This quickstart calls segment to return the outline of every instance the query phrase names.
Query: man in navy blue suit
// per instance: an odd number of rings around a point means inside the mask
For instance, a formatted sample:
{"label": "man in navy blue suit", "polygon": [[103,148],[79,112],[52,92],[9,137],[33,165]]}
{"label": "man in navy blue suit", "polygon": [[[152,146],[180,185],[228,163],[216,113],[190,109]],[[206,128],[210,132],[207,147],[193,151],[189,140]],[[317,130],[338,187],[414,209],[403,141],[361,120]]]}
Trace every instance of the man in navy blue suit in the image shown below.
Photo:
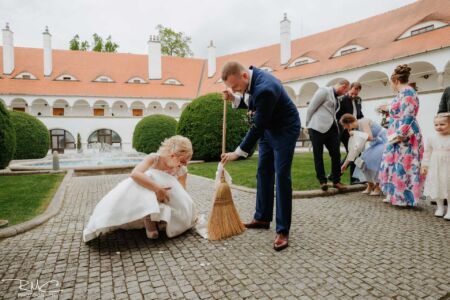
{"label": "man in navy blue suit", "polygon": [[253,220],[244,225],[249,228],[269,229],[273,216],[274,192],[274,185],[276,181],[276,236],[273,246],[275,250],[280,251],[288,246],[289,235],[292,211],[292,192],[291,169],[295,146],[300,133],[300,120],[298,110],[282,86],[279,80],[267,72],[254,67],[246,68],[237,62],[227,62],[222,69],[222,79],[228,88],[223,94],[224,100],[233,102],[233,108],[247,108],[250,122],[250,127],[244,139],[234,152],[222,154],[222,164],[242,157],[246,157],[259,140],[259,157],[257,175],[256,209]]}

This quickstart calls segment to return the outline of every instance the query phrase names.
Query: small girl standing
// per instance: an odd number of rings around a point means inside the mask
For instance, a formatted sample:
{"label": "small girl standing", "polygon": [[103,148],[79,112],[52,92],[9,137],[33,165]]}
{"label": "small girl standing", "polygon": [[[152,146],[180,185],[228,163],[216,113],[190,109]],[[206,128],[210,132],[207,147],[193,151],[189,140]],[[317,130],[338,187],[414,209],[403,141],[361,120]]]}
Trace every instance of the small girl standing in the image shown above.
{"label": "small girl standing", "polygon": [[83,232],[83,240],[86,242],[116,229],[136,229],[145,228],[147,237],[153,239],[159,236],[158,228],[165,231],[168,237],[173,237],[182,233],[191,228],[195,225],[196,211],[194,203],[189,195],[185,190],[185,185],[187,174],[187,165],[193,155],[192,145],[189,139],[181,136],[173,136],[162,143],[157,153],[152,153],[145,157],[143,161],[136,166],[129,177],[121,182],[98,202]]}
{"label": "small girl standing", "polygon": [[422,174],[426,176],[424,195],[429,197],[437,203],[437,209],[435,213],[435,216],[450,220],[450,208],[445,215],[444,200],[446,198],[449,202],[450,192],[450,113],[440,113],[434,119],[434,126],[437,134],[429,138],[427,142],[421,170]]}

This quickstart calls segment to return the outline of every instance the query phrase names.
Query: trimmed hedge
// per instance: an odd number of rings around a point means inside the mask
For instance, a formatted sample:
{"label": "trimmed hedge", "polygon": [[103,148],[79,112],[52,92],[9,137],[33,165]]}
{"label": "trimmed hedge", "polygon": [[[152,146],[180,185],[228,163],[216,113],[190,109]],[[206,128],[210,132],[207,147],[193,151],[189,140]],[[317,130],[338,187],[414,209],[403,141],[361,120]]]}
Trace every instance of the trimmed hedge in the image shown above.
{"label": "trimmed hedge", "polygon": [[16,159],[36,159],[45,157],[49,149],[50,143],[50,135],[46,126],[37,118],[26,113],[13,111],[11,114],[11,119],[16,132],[16,149],[14,157]]}
{"label": "trimmed hedge", "polygon": [[174,118],[164,115],[155,114],[157,115],[148,116],[139,121],[135,128],[133,135],[133,139],[132,143],[134,148],[139,152],[148,153],[156,152],[159,148],[163,140],[167,138],[175,135],[176,131],[177,122]]}
{"label": "trimmed hedge", "polygon": [[16,135],[14,127],[10,117],[10,114],[0,101],[0,169],[3,169],[7,167],[14,156],[16,145]]}
{"label": "trimmed hedge", "polygon": [[[222,95],[218,93],[211,93],[200,97],[192,101],[183,111],[178,124],[177,130],[177,134],[188,137],[192,141],[194,154],[193,158],[199,160],[212,161],[219,160],[222,150],[222,134],[223,112],[223,104]],[[230,103],[227,112],[227,128],[226,151],[229,152],[234,151],[243,139],[249,128],[246,115],[247,111],[240,109],[236,110],[231,108]]]}

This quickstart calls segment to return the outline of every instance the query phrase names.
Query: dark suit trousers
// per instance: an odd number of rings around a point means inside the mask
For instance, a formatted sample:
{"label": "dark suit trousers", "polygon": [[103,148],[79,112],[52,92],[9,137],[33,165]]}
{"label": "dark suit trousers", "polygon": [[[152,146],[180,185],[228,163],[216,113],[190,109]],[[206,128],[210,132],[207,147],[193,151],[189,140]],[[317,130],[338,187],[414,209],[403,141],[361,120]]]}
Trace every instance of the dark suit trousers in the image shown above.
{"label": "dark suit trousers", "polygon": [[325,174],[323,158],[323,147],[325,146],[327,149],[331,158],[332,170],[333,183],[337,183],[340,182],[341,171],[340,166],[340,137],[338,128],[336,124],[332,124],[334,125],[325,133],[321,133],[313,129],[309,129],[309,133],[311,141],[313,147],[313,151],[315,167],[316,175],[320,183],[326,183],[327,181]]}
{"label": "dark suit trousers", "polygon": [[300,126],[294,126],[290,128],[277,131],[266,130],[263,136],[259,141],[259,157],[257,175],[257,184],[256,207],[254,219],[262,221],[272,221],[273,216],[274,194],[274,185],[276,180],[276,233],[289,233],[291,223],[292,211],[292,191],[291,168],[295,147],[300,131]]}

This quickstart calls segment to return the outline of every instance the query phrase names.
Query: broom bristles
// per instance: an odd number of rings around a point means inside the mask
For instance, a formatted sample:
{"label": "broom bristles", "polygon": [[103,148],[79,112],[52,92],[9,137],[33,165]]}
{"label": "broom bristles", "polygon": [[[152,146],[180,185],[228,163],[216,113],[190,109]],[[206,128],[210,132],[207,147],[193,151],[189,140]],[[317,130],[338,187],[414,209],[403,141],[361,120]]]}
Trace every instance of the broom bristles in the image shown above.
{"label": "broom bristles", "polygon": [[208,239],[213,240],[221,240],[236,235],[240,234],[246,230],[235,207],[232,197],[231,190],[228,184],[222,179],[220,184],[216,191],[213,207],[208,222]]}

